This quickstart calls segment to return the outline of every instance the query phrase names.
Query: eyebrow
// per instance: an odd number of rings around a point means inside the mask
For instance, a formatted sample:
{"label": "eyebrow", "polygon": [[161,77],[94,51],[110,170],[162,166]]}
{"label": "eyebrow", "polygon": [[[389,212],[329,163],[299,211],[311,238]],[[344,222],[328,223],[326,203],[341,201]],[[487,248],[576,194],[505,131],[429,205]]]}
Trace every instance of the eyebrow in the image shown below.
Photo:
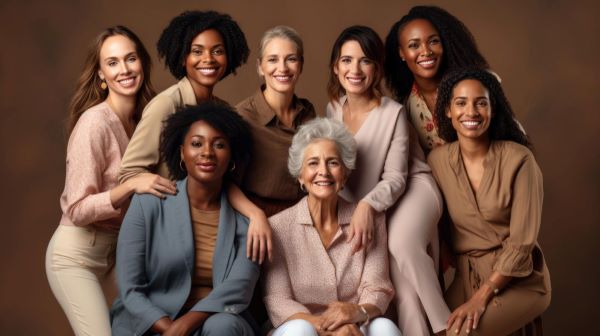
{"label": "eyebrow", "polygon": [[[453,97],[452,100],[459,99],[466,99],[469,97],[463,96],[455,96],[457,97]],[[488,97],[484,96],[479,96],[474,98],[475,99],[484,99],[488,100]]]}
{"label": "eyebrow", "polygon": [[[221,43],[220,43],[213,45],[211,48],[213,49],[219,47],[223,47],[225,46]],[[192,44],[191,47],[196,47],[205,48],[207,47],[201,44]]]}
{"label": "eyebrow", "polygon": [[[433,37],[439,37],[439,34],[431,34],[431,35],[427,37],[427,39],[431,39]],[[420,41],[420,38],[412,38],[408,40],[409,42],[412,41]]]}
{"label": "eyebrow", "polygon": [[[115,56],[111,56],[106,58],[105,57],[104,61],[113,60],[117,60],[120,58]],[[133,52],[128,53],[122,57],[125,58],[129,57],[133,55],[137,55],[137,52],[135,51],[131,51]]]}

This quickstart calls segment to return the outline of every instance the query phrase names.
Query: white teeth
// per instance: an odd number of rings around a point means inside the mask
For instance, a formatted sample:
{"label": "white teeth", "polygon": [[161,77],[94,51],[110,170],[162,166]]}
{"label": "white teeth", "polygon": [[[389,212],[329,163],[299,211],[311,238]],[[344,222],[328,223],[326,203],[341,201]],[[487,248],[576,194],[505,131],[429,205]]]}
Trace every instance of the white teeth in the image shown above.
{"label": "white teeth", "polygon": [[423,61],[419,62],[419,64],[424,65],[430,65],[434,64],[435,60],[426,60],[428,61]]}
{"label": "white teeth", "polygon": [[290,80],[291,80],[292,77],[290,76],[274,76],[274,78],[278,81],[282,82],[286,82]]}
{"label": "white teeth", "polygon": [[119,80],[118,82],[123,86],[129,86],[133,84],[135,79],[133,78],[126,78],[128,79]]}
{"label": "white teeth", "polygon": [[198,70],[205,75],[210,75],[214,74],[217,70],[216,68],[202,68]]}
{"label": "white teeth", "polygon": [[473,127],[478,125],[481,123],[478,121],[462,121],[461,123],[466,126],[469,127]]}
{"label": "white teeth", "polygon": [[350,83],[353,84],[357,84],[361,83],[363,79],[361,78],[349,78],[351,77],[347,78]]}
{"label": "white teeth", "polygon": [[315,182],[316,185],[321,186],[329,186],[334,184],[331,182]]}

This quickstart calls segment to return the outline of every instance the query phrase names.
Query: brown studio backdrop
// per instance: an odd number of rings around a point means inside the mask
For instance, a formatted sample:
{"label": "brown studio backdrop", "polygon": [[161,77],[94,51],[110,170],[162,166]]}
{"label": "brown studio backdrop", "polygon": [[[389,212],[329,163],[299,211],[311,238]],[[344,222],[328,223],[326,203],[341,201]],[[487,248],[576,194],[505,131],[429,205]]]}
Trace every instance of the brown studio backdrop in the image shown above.
{"label": "brown studio backdrop", "polygon": [[[210,1],[196,2],[100,1],[90,2],[68,1],[54,2],[5,0],[0,3],[0,29],[2,48],[0,55],[0,114],[3,190],[2,194],[3,220],[0,249],[2,273],[0,277],[0,333],[4,335],[65,335],[71,332],[63,313],[49,290],[44,271],[45,248],[60,218],[59,198],[64,182],[65,135],[63,130],[67,106],[83,63],[87,46],[100,30],[110,25],[121,24],[129,26],[142,38],[156,63],[152,77],[158,92],[175,81],[157,60],[155,46],[159,34],[171,18],[186,9],[213,9],[231,14],[243,28],[253,53],[247,65],[218,85],[216,94],[233,104],[254,93],[260,82],[254,69],[258,41],[263,31],[275,25],[284,24],[297,28],[305,40],[305,67],[297,92],[302,96],[309,98],[322,113],[326,103],[327,64],[332,43],[342,29],[355,23],[373,27],[383,38],[392,24],[418,2],[332,1]],[[597,55],[600,51],[598,15],[600,6],[593,2],[548,1],[464,2],[434,1],[460,18],[471,30],[492,67],[503,78],[503,85],[518,117],[535,143],[537,159],[545,176],[545,199],[542,230],[539,237],[551,271],[554,300],[544,317],[546,335],[600,335],[598,303],[600,299],[598,267],[600,223],[598,174],[600,162],[593,135],[598,133],[598,96],[592,89],[599,88]]]}

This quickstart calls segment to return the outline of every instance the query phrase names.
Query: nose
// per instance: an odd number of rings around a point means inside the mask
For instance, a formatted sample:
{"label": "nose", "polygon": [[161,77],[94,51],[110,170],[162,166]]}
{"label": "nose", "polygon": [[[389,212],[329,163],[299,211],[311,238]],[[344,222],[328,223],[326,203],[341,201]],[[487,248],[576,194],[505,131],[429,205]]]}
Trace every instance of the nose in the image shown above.
{"label": "nose", "polygon": [[210,63],[214,62],[214,57],[213,53],[209,51],[204,51],[206,52],[202,53],[202,61],[205,63]]}
{"label": "nose", "polygon": [[201,153],[202,157],[210,157],[214,155],[214,149],[212,145],[211,144],[207,144],[203,146],[202,147]]}
{"label": "nose", "polygon": [[422,46],[422,55],[427,57],[432,55],[433,53],[428,43],[423,43]]}
{"label": "nose", "polygon": [[357,74],[361,72],[360,65],[360,61],[356,60],[353,60],[350,66],[352,72]]}
{"label": "nose", "polygon": [[130,72],[129,64],[125,61],[123,62],[121,62],[120,70],[121,72],[122,73],[126,74]]}
{"label": "nose", "polygon": [[474,103],[470,104],[467,104],[465,108],[465,114],[468,116],[475,116],[479,115],[479,112]]}
{"label": "nose", "polygon": [[319,163],[317,174],[321,176],[329,176],[329,168],[325,161],[323,161]]}
{"label": "nose", "polygon": [[288,70],[288,65],[285,59],[283,59],[278,62],[278,70],[282,71],[284,72]]}

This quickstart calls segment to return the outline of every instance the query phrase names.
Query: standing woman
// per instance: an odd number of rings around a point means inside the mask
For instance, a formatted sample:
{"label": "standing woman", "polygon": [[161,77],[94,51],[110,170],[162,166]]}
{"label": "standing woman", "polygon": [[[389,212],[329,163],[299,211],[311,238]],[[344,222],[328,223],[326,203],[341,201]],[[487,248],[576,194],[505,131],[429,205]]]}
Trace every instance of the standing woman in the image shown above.
{"label": "standing woman", "polygon": [[66,315],[76,335],[110,335],[110,327],[107,302],[111,303],[116,293],[114,274],[115,252],[118,231],[130,196],[134,193],[150,193],[164,198],[164,193],[175,193],[175,186],[165,179],[165,187],[159,190],[153,188],[153,181],[161,178],[153,174],[142,174],[118,186],[117,176],[122,156],[144,107],[154,94],[150,81],[151,59],[139,38],[125,26],[114,26],[100,33],[88,51],[86,62],[70,105],[68,126],[69,138],[67,150],[65,188],[60,200],[63,213],[60,223],[49,244],[46,256],[46,272],[50,286]]}
{"label": "standing woman", "polygon": [[551,296],[550,277],[537,237],[540,228],[543,196],[542,175],[530,148],[531,144],[515,120],[512,110],[497,79],[485,69],[466,69],[451,72],[441,81],[435,119],[441,137],[449,143],[435,149],[428,158],[435,177],[444,195],[451,219],[452,248],[457,260],[456,276],[446,295],[447,301],[453,312],[448,320],[448,330],[461,335],[542,335],[540,314],[549,306]]}
{"label": "standing woman", "polygon": [[262,208],[268,217],[295,204],[303,195],[297,182],[290,175],[287,169],[287,161],[288,151],[297,128],[307,121],[316,117],[314,107],[307,99],[299,98],[294,94],[295,88],[303,69],[303,42],[295,30],[286,26],[277,26],[266,31],[261,39],[257,62],[258,74],[264,78],[264,83],[257,92],[237,105],[237,110],[251,125],[254,144],[251,162],[242,177],[240,186],[253,203]]}
{"label": "standing woman", "polygon": [[213,95],[214,86],[221,80],[233,72],[247,60],[249,52],[244,35],[237,23],[228,15],[213,12],[187,11],[172,19],[162,33],[157,44],[158,53],[172,74],[179,82],[157,95],[145,108],[138,126],[125,153],[119,174],[119,182],[122,183],[132,177],[145,172],[155,172],[166,179],[169,175],[166,164],[159,159],[159,140],[164,120],[179,109],[191,105],[210,100],[225,103],[224,101]]}
{"label": "standing woman", "polygon": [[408,113],[409,120],[417,131],[419,141],[426,154],[432,149],[440,145],[444,144],[444,140],[438,136],[437,127],[434,122],[434,115],[438,86],[441,79],[448,71],[461,67],[471,66],[488,69],[489,65],[478,49],[474,37],[464,24],[454,16],[443,9],[435,6],[415,6],[408,13],[392,26],[386,40],[386,57],[385,62],[386,82],[396,100],[404,104]]}
{"label": "standing woman", "polygon": [[[368,245],[373,237],[374,218],[377,213],[387,212],[388,246],[392,258],[390,263],[391,277],[395,287],[399,326],[403,333],[409,335],[429,335],[429,328],[421,310],[421,305],[425,308],[434,332],[444,331],[449,311],[444,301],[435,270],[435,262],[427,253],[427,245],[437,246],[437,223],[442,213],[442,199],[418,145],[409,146],[409,127],[402,105],[387,97],[382,96],[380,87],[383,71],[384,48],[381,40],[371,28],[360,26],[352,26],[343,31],[334,44],[330,61],[330,76],[328,91],[331,101],[326,108],[328,116],[344,122],[357,141],[358,155],[356,171],[349,179],[341,197],[359,203],[352,217],[350,238],[356,235],[355,250]],[[435,249],[433,255],[438,256]]]}
{"label": "standing woman", "polygon": [[[148,105],[144,111],[139,124],[124,155],[119,174],[119,182],[123,183],[132,177],[145,172],[154,172],[165,178],[170,176],[166,165],[159,157],[159,140],[164,120],[179,109],[189,105],[196,105],[202,102],[211,101],[228,104],[213,94],[215,85],[245,63],[250,54],[244,34],[236,22],[228,15],[210,11],[187,11],[172,19],[162,33],[157,44],[158,53],[172,74],[179,82],[157,95]],[[254,260],[258,260],[259,250],[265,251],[270,241],[270,229],[264,212],[249,201],[234,184],[230,184],[229,196],[232,206],[251,219],[251,223],[258,223],[250,226],[248,246]],[[155,187],[160,191],[165,186],[164,180],[158,179]]]}

